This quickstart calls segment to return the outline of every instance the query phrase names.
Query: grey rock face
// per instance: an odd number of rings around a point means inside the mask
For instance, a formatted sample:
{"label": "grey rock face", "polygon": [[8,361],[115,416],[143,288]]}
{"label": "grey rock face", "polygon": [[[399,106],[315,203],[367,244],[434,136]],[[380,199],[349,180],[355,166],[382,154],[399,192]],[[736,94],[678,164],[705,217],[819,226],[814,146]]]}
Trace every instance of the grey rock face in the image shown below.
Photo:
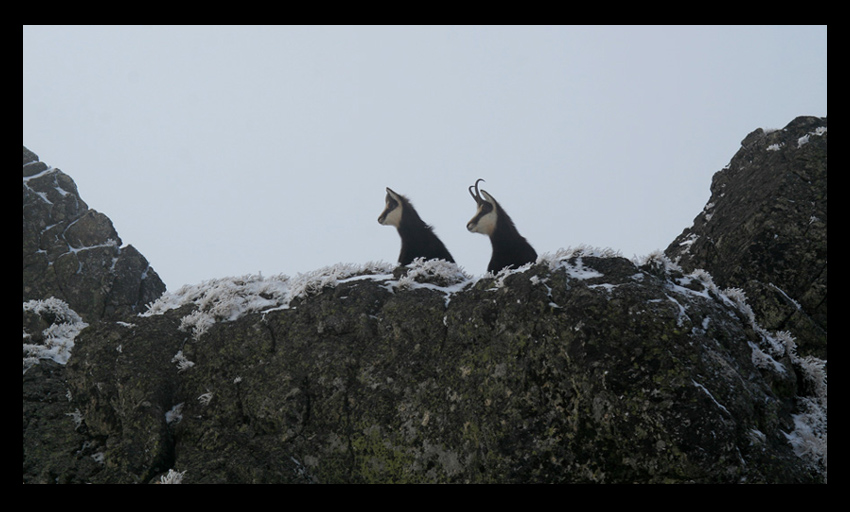
{"label": "grey rock face", "polygon": [[165,290],[165,286],[143,256],[133,246],[121,247],[122,242],[108,217],[88,207],[81,198],[74,182],[68,175],[39,161],[36,155],[24,147],[23,154],[23,300],[28,300],[55,297],[63,300],[87,322],[103,318],[115,319],[143,311],[145,305],[158,298]]}
{"label": "grey rock face", "polygon": [[[157,482],[170,468],[183,474],[183,482],[359,482],[816,482],[824,480],[825,432],[825,382],[818,366],[798,357],[782,337],[761,329],[736,293],[725,294],[703,273],[685,275],[660,255],[640,265],[613,254],[580,249],[549,256],[535,266],[477,279],[413,265],[407,276],[394,277],[391,265],[343,272],[331,267],[310,276],[226,278],[166,295],[132,324],[101,321],[78,334],[67,368],[68,413],[79,412],[76,431],[66,418],[57,439],[85,439],[73,460],[54,460],[33,449],[54,473],[79,471],[88,482]],[[103,464],[92,472],[90,459]]]}
{"label": "grey rock face", "polygon": [[51,483],[88,482],[104,468],[99,455],[80,457],[80,447],[91,445],[91,437],[82,434],[82,417],[78,408],[71,406],[65,363],[72,352],[75,338],[80,331],[100,320],[116,321],[133,317],[165,292],[165,286],[143,256],[132,246],[121,247],[122,243],[109,218],[87,206],[80,196],[73,180],[66,174],[39,161],[37,155],[23,147],[23,294],[24,354],[23,399],[24,432],[23,436],[25,481]]}
{"label": "grey rock face", "polygon": [[801,117],[794,120],[783,129],[769,132],[757,129],[745,138],[740,149],[727,166],[713,177],[709,202],[693,222],[666,250],[666,254],[688,271],[701,268],[709,272],[720,286],[740,288],[745,292],[761,325],[767,329],[792,331],[802,353],[827,358],[827,118]]}

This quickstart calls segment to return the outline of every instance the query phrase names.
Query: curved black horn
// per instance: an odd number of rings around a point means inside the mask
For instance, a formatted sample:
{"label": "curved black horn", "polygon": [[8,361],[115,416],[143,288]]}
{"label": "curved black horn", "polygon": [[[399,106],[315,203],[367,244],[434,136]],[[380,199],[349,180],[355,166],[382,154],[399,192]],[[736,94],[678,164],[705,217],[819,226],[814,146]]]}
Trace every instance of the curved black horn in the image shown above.
{"label": "curved black horn", "polygon": [[[475,182],[474,186],[469,186],[469,191],[474,200],[479,204],[483,202],[483,200],[481,197],[480,192],[478,188],[478,183],[481,181],[486,181],[480,178]],[[472,189],[475,188],[475,192],[473,195]]]}

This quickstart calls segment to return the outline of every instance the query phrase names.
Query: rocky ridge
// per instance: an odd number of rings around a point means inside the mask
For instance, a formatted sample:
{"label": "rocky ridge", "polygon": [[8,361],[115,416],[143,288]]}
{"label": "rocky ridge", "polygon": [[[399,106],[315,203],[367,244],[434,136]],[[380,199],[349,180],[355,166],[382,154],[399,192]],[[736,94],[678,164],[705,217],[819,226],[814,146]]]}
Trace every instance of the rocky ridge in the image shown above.
{"label": "rocky ridge", "polygon": [[[24,371],[24,481],[65,483],[228,482],[328,483],[339,482],[645,482],[826,482],[826,360],[798,349],[793,322],[786,331],[765,328],[745,289],[719,285],[715,275],[695,267],[694,252],[657,254],[635,262],[612,251],[579,247],[541,256],[536,265],[475,278],[442,261],[417,262],[403,269],[381,263],[335,266],[296,276],[250,276],[216,279],[161,295],[144,312],[103,319],[85,319],[61,299],[27,302],[25,273],[25,332],[51,342],[70,338],[71,358],[44,358]],[[777,196],[753,196],[750,200],[771,201]]]}

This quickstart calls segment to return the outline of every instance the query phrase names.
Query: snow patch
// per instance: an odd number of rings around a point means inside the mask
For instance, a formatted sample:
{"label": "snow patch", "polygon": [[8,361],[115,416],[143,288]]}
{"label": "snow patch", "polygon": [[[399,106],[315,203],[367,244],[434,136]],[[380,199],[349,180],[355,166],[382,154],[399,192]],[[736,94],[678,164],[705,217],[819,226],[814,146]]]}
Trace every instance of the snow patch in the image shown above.
{"label": "snow patch", "polygon": [[546,253],[538,259],[538,263],[547,263],[551,272],[563,267],[569,277],[573,279],[582,280],[604,277],[604,274],[584,265],[583,257],[591,257],[604,258],[621,257],[620,253],[611,249],[605,249],[593,248],[586,246],[580,246],[576,248],[560,249],[553,254]]}
{"label": "snow patch", "polygon": [[54,297],[42,300],[31,300],[23,303],[23,312],[29,311],[42,316],[52,316],[54,319],[52,324],[42,331],[42,340],[38,343],[32,341],[33,335],[23,331],[23,373],[42,359],[51,359],[60,364],[66,364],[71,354],[75,338],[88,324],[63,301]]}
{"label": "snow patch", "polygon": [[186,358],[181,350],[172,358],[171,362],[177,362],[178,372],[181,372],[189,368],[193,367],[195,363],[191,361]]}
{"label": "snow patch", "polygon": [[798,148],[806,144],[810,141],[810,137],[815,136],[821,136],[827,133],[827,127],[818,127],[813,131],[797,139],[797,146]]}
{"label": "snow patch", "polygon": [[166,475],[161,476],[159,484],[181,484],[186,471],[179,472],[172,469],[169,469]]}
{"label": "snow patch", "polygon": [[165,413],[165,419],[167,424],[174,424],[179,423],[182,419],[182,415],[184,404],[185,403],[181,402]]}

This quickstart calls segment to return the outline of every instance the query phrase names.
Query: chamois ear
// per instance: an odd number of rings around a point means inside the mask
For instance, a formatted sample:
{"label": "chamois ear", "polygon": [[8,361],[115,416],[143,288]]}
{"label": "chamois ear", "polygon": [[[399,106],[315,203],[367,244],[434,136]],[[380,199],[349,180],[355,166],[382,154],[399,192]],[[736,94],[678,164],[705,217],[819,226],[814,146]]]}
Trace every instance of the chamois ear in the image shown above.
{"label": "chamois ear", "polygon": [[386,189],[388,197],[389,198],[391,198],[397,202],[401,203],[401,196],[397,193],[392,190],[388,187]]}

